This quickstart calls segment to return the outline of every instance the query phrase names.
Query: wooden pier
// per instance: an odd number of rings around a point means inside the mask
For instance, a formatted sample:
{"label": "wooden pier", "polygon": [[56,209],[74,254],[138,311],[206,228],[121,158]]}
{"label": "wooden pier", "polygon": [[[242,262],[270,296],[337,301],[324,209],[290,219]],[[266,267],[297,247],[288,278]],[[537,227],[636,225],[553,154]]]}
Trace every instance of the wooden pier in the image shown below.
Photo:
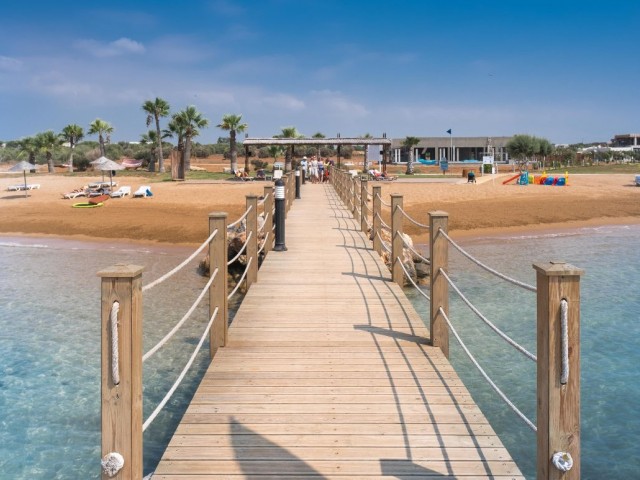
{"label": "wooden pier", "polygon": [[253,283],[230,327],[227,347],[219,349],[155,472],[153,479],[270,478],[524,478],[440,349],[429,345],[429,332],[400,287],[391,281],[390,273],[330,185],[307,185],[288,213],[286,225],[286,252],[270,252],[260,270],[257,283]]}

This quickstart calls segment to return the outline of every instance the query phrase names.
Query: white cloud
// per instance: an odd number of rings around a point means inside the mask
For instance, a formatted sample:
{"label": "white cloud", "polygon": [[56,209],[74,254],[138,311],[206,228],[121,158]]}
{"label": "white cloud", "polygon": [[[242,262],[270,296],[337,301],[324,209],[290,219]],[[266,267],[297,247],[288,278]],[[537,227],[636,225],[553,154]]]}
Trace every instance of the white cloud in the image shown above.
{"label": "white cloud", "polygon": [[305,107],[305,102],[291,95],[280,93],[266,94],[262,99],[258,99],[258,102],[266,106],[278,108],[287,110],[296,111],[303,110]]}
{"label": "white cloud", "polygon": [[3,56],[0,55],[0,70],[9,71],[19,71],[23,65],[22,61],[15,58]]}
{"label": "white cloud", "polygon": [[143,44],[128,38],[123,37],[107,43],[91,39],[87,39],[79,40],[74,43],[74,47],[80,50],[87,52],[96,57],[111,57],[129,54],[143,54],[146,50]]}
{"label": "white cloud", "polygon": [[362,104],[347,98],[340,92],[328,90],[323,90],[319,91],[311,91],[311,97],[328,111],[342,115],[347,115],[351,117],[363,117],[369,114],[368,109]]}
{"label": "white cloud", "polygon": [[211,8],[218,14],[228,16],[237,16],[245,14],[246,9],[240,6],[237,2],[233,2],[226,0],[215,0],[210,3]]}

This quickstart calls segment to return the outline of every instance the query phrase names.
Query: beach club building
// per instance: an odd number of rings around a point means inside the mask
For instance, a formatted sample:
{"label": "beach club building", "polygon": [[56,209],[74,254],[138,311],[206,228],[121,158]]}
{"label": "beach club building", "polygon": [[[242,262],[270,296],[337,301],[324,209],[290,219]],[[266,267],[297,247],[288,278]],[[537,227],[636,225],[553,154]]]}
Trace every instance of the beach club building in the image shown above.
{"label": "beach club building", "polygon": [[[483,156],[493,156],[496,162],[508,162],[508,154],[505,146],[512,137],[419,137],[419,143],[414,148],[414,160],[418,161],[419,159],[440,161],[445,159],[451,162],[475,161],[482,162]],[[391,158],[391,163],[407,163],[409,156],[409,152],[403,145],[405,138],[392,139]]]}

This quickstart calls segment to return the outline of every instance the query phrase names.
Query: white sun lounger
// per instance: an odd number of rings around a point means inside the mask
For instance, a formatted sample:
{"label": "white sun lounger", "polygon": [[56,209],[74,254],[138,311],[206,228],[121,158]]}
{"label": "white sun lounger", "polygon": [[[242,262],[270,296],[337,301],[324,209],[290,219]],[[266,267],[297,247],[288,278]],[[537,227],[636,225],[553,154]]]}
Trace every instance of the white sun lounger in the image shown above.
{"label": "white sun lounger", "polygon": [[129,186],[121,186],[118,190],[111,193],[111,197],[116,198],[120,198],[131,194],[131,187]]}
{"label": "white sun lounger", "polygon": [[141,185],[133,194],[133,198],[140,197],[144,198],[145,197],[152,196],[152,192],[151,191],[150,186],[145,185]]}
{"label": "white sun lounger", "polygon": [[63,198],[66,199],[73,199],[81,196],[85,196],[87,195],[87,191],[85,188],[81,188],[76,190],[63,194]]}
{"label": "white sun lounger", "polygon": [[96,188],[115,187],[119,184],[115,181],[111,182],[106,181],[104,182],[97,182],[88,184],[88,187],[96,189]]}
{"label": "white sun lounger", "polygon": [[40,184],[27,184],[26,186],[22,184],[20,185],[14,185],[7,187],[7,191],[22,191],[27,190],[38,189],[40,188]]}

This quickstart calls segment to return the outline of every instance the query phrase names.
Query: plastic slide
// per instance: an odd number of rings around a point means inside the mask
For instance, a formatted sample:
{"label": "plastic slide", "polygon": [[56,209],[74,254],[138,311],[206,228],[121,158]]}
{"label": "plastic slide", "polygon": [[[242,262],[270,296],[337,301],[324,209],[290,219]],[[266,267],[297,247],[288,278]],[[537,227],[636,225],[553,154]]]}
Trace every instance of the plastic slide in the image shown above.
{"label": "plastic slide", "polygon": [[503,185],[507,185],[506,184],[511,182],[516,179],[520,178],[520,173],[517,174],[502,182]]}

